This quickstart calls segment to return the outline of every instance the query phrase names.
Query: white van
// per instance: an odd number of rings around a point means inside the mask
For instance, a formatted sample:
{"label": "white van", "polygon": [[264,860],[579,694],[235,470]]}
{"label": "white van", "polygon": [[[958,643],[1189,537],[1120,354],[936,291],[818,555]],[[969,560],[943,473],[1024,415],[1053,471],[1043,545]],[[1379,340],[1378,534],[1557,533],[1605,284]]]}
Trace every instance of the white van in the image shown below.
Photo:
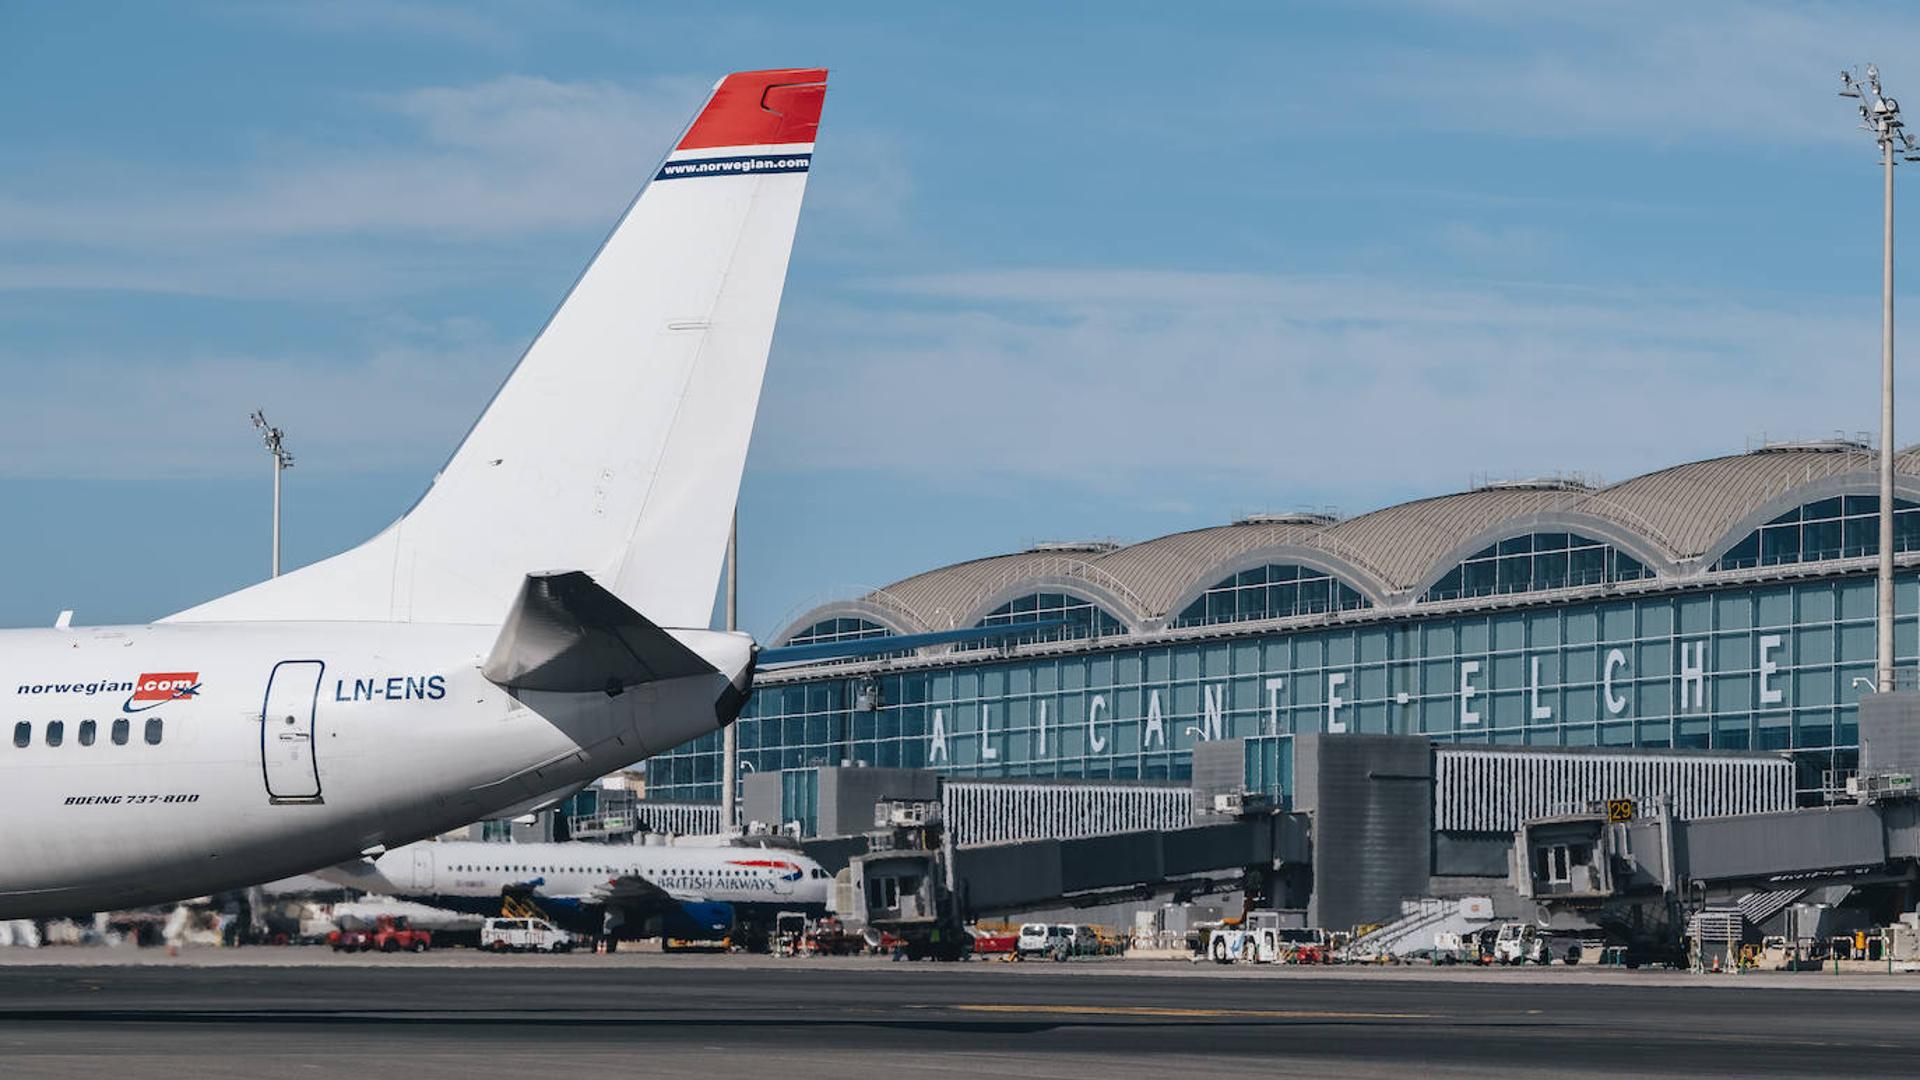
{"label": "white van", "polygon": [[1051,955],[1057,951],[1071,952],[1071,927],[1056,924],[1028,923],[1021,926],[1016,942],[1016,955],[1023,957]]}
{"label": "white van", "polygon": [[574,944],[572,935],[542,919],[534,918],[489,918],[484,921],[480,934],[479,944],[481,948],[495,952],[522,951],[539,951],[559,953],[570,951]]}

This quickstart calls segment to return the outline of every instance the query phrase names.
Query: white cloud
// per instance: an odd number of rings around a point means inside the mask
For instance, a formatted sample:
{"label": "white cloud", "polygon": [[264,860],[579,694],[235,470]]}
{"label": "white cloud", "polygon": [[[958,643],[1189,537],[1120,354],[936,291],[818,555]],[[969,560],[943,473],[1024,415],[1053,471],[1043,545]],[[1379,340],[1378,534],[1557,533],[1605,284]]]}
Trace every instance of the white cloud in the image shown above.
{"label": "white cloud", "polygon": [[390,339],[358,355],[195,355],[175,360],[156,356],[34,358],[0,355],[0,367],[10,371],[10,393],[0,397],[0,474],[16,476],[142,478],[230,475],[252,465],[255,437],[244,421],[249,411],[262,406],[287,431],[300,468],[345,473],[403,468],[430,468],[444,459],[509,369],[518,350],[477,325],[456,321],[424,328],[389,327]]}
{"label": "white cloud", "polygon": [[277,21],[310,32],[336,33],[350,36],[403,34],[416,35],[498,50],[510,49],[516,41],[516,31],[500,18],[500,7],[476,2],[442,3],[426,0],[331,0],[327,3],[242,3],[226,8],[229,15]]}
{"label": "white cloud", "polygon": [[465,238],[607,222],[640,184],[699,96],[699,89],[669,81],[633,87],[512,76],[470,86],[429,88],[362,98],[373,114],[404,121],[408,135],[383,145],[332,147],[297,141],[277,141],[239,168],[127,188],[114,181],[113,198],[75,177],[80,197],[0,198],[0,225],[13,239],[123,246],[164,241],[251,241],[311,235],[422,233]]}
{"label": "white cloud", "polygon": [[[1646,0],[1602,5],[1545,5],[1514,0],[1482,2],[1433,1],[1400,5],[1453,21],[1472,34],[1471,42],[1448,50],[1387,46],[1367,61],[1367,77],[1346,84],[1363,98],[1391,108],[1395,122],[1430,130],[1479,131],[1556,137],[1605,137],[1668,142],[1836,142],[1851,139],[1870,149],[1866,136],[1853,129],[1853,103],[1837,98],[1839,69],[1875,59],[1887,64],[1920,51],[1920,17],[1894,7],[1790,3],[1702,3],[1677,5]],[[1905,85],[1899,70],[1889,70],[1891,92]]]}
{"label": "white cloud", "polygon": [[[884,283],[897,302],[882,313],[856,308],[791,313],[764,418],[759,460],[782,469],[889,468],[941,481],[959,475],[1075,476],[1140,498],[1180,496],[1182,480],[1325,492],[1394,485],[1423,492],[1458,488],[1473,474],[1585,470],[1619,478],[1687,457],[1737,451],[1754,432],[1821,434],[1872,420],[1873,312],[1750,306],[1721,297],[1603,292],[1496,283],[1431,286],[1366,278],[1037,270],[950,275]],[[1856,379],[1825,375],[1842,356]]]}
{"label": "white cloud", "polygon": [[[557,300],[567,279],[530,276],[525,252],[540,251],[543,269],[556,237],[575,244],[581,261],[644,179],[705,91],[704,81],[665,79],[630,86],[513,76],[476,84],[358,97],[369,116],[402,129],[373,146],[338,147],[289,137],[260,142],[256,154],[235,168],[129,182],[139,164],[73,163],[72,183],[15,177],[15,185],[40,184],[31,194],[0,179],[0,290],[119,290],[254,301],[291,299],[350,325],[405,308],[407,295],[506,282]],[[313,467],[345,471],[437,465],[484,403],[534,328],[381,325],[359,333],[368,344],[358,354],[294,347],[268,355],[220,346],[218,326],[194,328],[192,346],[156,341],[126,354],[68,344],[0,351],[9,391],[0,398],[0,475],[171,476],[227,473],[247,462],[245,413],[264,403],[308,450]],[[902,226],[910,182],[896,149],[884,138],[854,132],[821,159],[836,182],[817,186],[813,231],[850,249],[865,235]]]}
{"label": "white cloud", "polygon": [[[237,165],[168,176],[139,162],[68,162],[66,175],[37,170],[33,192],[0,181],[0,252],[0,288],[104,288],[239,296],[358,292],[363,295],[443,287],[472,279],[469,263],[443,256],[421,276],[422,246],[485,252],[530,236],[599,235],[638,190],[707,89],[702,79],[661,78],[631,85],[509,76],[474,84],[360,96],[370,129],[400,128],[371,142],[327,143],[311,137],[234,135],[252,154]],[[822,159],[836,180],[817,202],[816,213],[850,234],[898,227],[910,186],[898,152],[884,137],[850,131]]]}

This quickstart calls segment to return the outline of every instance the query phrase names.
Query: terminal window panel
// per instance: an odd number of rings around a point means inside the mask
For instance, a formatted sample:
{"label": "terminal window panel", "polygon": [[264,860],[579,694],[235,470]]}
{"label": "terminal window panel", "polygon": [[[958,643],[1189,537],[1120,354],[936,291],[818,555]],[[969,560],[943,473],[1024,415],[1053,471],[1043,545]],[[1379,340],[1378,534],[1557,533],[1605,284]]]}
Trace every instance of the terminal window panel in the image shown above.
{"label": "terminal window panel", "polygon": [[[1760,527],[1729,549],[1713,569],[1722,570],[1871,556],[1878,553],[1878,495],[1849,495],[1824,499],[1790,510]],[[1920,550],[1920,506],[1902,498],[1894,501],[1895,552]]]}
{"label": "terminal window panel", "polygon": [[[1657,596],[1332,630],[1283,633],[1255,641],[1190,643],[1114,649],[1076,658],[996,661],[959,670],[885,674],[878,711],[853,712],[855,675],[757,691],[740,727],[743,757],[759,770],[853,761],[913,767],[926,762],[962,776],[1188,776],[1191,749],[1209,722],[1209,690],[1225,737],[1289,740],[1295,733],[1328,730],[1329,721],[1348,730],[1427,734],[1444,740],[1531,745],[1667,745],[1794,750],[1799,756],[1803,792],[1811,792],[1857,761],[1853,679],[1870,676],[1873,646],[1871,578],[1856,576],[1674,596]],[[717,736],[666,754],[649,764],[650,789],[659,797],[717,798]],[[1914,662],[1919,591],[1912,572],[1903,572],[1896,597],[1904,614],[1896,629],[1902,663]],[[1148,740],[1144,719],[1157,696],[1166,741]],[[933,709],[942,710],[946,755],[932,751],[930,721]],[[1278,767],[1259,774],[1270,792],[1285,795]],[[1101,700],[1093,732],[1086,724],[1095,697]],[[983,744],[978,727],[983,713],[992,733]],[[701,757],[707,765],[676,767],[679,760]]]}
{"label": "terminal window panel", "polygon": [[1607,543],[1567,532],[1544,532],[1521,535],[1497,542],[1465,559],[1434,584],[1422,598],[1430,602],[1470,597],[1566,588],[1642,579],[1653,575],[1643,564]]}
{"label": "terminal window panel", "polygon": [[1264,620],[1357,609],[1370,605],[1358,591],[1332,575],[1307,567],[1291,564],[1272,564],[1246,569],[1213,585],[1183,610],[1172,622],[1179,627]]}
{"label": "terminal window panel", "polygon": [[962,651],[995,648],[1011,643],[1017,644],[1087,638],[1096,639],[1126,634],[1126,626],[1122,621],[1090,600],[1065,592],[1038,592],[1011,600],[983,617],[976,626],[1016,626],[1023,623],[1058,621],[1061,625],[1014,635],[991,642],[963,643],[955,647]]}

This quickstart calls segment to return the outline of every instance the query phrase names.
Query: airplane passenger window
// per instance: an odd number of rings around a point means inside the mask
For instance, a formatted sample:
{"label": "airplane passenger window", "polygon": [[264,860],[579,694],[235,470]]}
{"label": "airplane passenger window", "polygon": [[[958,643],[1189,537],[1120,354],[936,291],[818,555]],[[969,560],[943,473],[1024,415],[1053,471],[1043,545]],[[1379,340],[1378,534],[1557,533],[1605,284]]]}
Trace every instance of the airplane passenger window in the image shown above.
{"label": "airplane passenger window", "polygon": [[89,719],[81,722],[77,731],[78,742],[83,746],[90,746],[94,744],[96,737],[96,721]]}
{"label": "airplane passenger window", "polygon": [[60,746],[64,738],[64,721],[50,721],[47,726],[45,735],[47,746]]}
{"label": "airplane passenger window", "polygon": [[163,721],[158,718],[151,718],[146,721],[144,728],[144,740],[149,745],[157,745],[162,741],[163,731]]}
{"label": "airplane passenger window", "polygon": [[27,747],[31,741],[31,724],[27,722],[17,722],[14,729],[14,746],[22,748]]}
{"label": "airplane passenger window", "polygon": [[130,722],[125,718],[115,720],[112,726],[111,739],[114,745],[124,745],[128,742],[130,729]]}

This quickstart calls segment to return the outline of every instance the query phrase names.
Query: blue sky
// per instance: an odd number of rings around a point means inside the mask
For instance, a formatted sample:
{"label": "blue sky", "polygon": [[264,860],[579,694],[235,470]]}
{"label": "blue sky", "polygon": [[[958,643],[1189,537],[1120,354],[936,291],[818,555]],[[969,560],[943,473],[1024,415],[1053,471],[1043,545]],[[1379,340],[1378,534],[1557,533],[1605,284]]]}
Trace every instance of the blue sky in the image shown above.
{"label": "blue sky", "polygon": [[834,74],[742,502],[743,623],[767,635],[810,604],[952,561],[1064,538],[1139,539],[1263,510],[1315,507],[1354,512],[1495,477],[1577,470],[1611,480],[1770,437],[1818,437],[1876,426],[1878,195],[1873,148],[1835,92],[1839,67],[1879,59],[1892,92],[1920,95],[1920,20],[1883,5],[1422,3],[706,5],[417,3],[56,5],[0,1],[0,448],[1,625],[146,620],[253,581],[266,570],[267,463],[246,417],[258,405],[290,432],[286,556],[296,566],[358,542],[406,508],[513,362],[709,83],[730,69],[821,64]]}

